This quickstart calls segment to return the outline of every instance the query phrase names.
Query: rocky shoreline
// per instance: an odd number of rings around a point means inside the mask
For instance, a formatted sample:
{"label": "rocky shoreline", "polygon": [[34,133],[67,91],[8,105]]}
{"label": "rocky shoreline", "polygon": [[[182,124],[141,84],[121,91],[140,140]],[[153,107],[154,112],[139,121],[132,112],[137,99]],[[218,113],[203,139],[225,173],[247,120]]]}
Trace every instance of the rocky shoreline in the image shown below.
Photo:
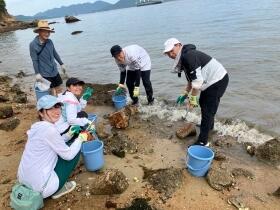
{"label": "rocky shoreline", "polygon": [[[185,168],[186,149],[196,138],[187,134],[194,134],[194,127],[181,120],[169,123],[156,117],[142,118],[141,111],[128,107],[117,114],[112,106],[111,95],[107,92],[115,88],[114,84],[101,85],[97,84],[86,84],[95,88],[95,94],[91,99],[86,111],[96,113],[98,117],[97,131],[99,137],[104,143],[105,165],[103,169],[97,172],[87,172],[82,160],[71,177],[78,183],[77,190],[57,200],[45,199],[45,209],[150,209],[164,210],[175,209],[275,209],[279,208],[280,143],[279,139],[273,139],[257,147],[251,144],[242,144],[237,142],[236,138],[229,136],[220,136],[213,132],[211,138],[211,147],[215,152],[215,157],[210,170],[205,178],[192,177]],[[0,157],[0,201],[1,209],[9,209],[9,195],[13,184],[16,180],[16,173],[19,162],[26,140],[26,132],[37,119],[35,107],[35,100],[30,100],[30,95],[23,91],[19,84],[14,84],[11,77],[0,76],[0,134],[1,138]]]}

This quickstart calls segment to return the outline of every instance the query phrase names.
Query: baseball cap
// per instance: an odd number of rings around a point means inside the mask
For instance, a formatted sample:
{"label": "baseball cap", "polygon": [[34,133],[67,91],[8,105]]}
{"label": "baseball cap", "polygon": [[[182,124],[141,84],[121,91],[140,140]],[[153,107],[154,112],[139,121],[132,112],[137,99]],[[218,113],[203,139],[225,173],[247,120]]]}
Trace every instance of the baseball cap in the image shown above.
{"label": "baseball cap", "polygon": [[164,48],[165,48],[163,52],[163,53],[167,53],[167,52],[171,51],[176,44],[181,43],[178,39],[174,38],[170,38],[166,40],[164,44]]}
{"label": "baseball cap", "polygon": [[70,87],[72,85],[77,85],[78,84],[83,85],[86,83],[84,81],[80,80],[77,78],[72,77],[70,78],[66,81],[66,87]]}
{"label": "baseball cap", "polygon": [[53,107],[54,105],[59,104],[62,106],[64,104],[60,102],[57,97],[50,95],[45,95],[43,96],[38,100],[37,105],[37,109],[38,111],[42,109],[49,109]]}
{"label": "baseball cap", "polygon": [[122,50],[122,49],[119,45],[115,45],[113,46],[112,46],[110,50],[112,57],[114,57],[119,54]]}

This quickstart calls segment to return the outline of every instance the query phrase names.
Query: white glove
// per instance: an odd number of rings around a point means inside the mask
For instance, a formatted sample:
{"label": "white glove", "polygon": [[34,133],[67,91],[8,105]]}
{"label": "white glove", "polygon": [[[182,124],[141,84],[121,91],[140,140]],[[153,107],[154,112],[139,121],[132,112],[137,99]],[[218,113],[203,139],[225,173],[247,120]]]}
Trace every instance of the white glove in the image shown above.
{"label": "white glove", "polygon": [[37,73],[39,74],[36,74],[35,79],[36,77],[36,81],[38,81],[42,82],[43,78],[41,75],[42,74]]}
{"label": "white glove", "polygon": [[62,74],[66,74],[66,68],[64,64],[61,65],[61,71],[64,73]]}

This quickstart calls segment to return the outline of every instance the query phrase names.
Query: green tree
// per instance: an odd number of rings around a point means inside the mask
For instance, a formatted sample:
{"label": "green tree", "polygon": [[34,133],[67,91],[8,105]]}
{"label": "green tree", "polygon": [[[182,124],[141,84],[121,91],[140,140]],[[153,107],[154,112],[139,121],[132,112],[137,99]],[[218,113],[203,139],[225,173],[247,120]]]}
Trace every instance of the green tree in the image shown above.
{"label": "green tree", "polygon": [[6,4],[4,0],[0,0],[0,12],[5,12],[6,10]]}

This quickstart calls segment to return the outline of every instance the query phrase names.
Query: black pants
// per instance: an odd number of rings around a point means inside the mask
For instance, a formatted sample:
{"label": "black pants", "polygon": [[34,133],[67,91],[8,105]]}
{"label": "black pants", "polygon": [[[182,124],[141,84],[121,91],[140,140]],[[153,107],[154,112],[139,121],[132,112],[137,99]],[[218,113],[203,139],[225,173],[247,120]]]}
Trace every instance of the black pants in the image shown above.
{"label": "black pants", "polygon": [[[152,85],[150,80],[150,76],[151,70],[147,70],[149,71],[141,71],[141,76],[143,84],[145,89],[148,102],[153,102],[154,98],[153,97],[153,92]],[[135,71],[129,71],[128,69],[127,74],[126,83],[129,93],[130,96],[133,101],[133,103],[137,103],[138,101],[138,97],[133,97],[133,92],[135,85],[137,74],[137,72]]]}
{"label": "black pants", "polygon": [[202,116],[201,121],[200,134],[198,138],[198,141],[206,144],[208,141],[208,134],[210,130],[214,128],[214,119],[215,115],[217,112],[220,101],[220,99],[223,95],[228,85],[229,79],[228,74],[226,74],[223,78],[223,79],[215,83],[209,87],[205,90],[201,92],[199,102],[201,109],[201,114]]}

